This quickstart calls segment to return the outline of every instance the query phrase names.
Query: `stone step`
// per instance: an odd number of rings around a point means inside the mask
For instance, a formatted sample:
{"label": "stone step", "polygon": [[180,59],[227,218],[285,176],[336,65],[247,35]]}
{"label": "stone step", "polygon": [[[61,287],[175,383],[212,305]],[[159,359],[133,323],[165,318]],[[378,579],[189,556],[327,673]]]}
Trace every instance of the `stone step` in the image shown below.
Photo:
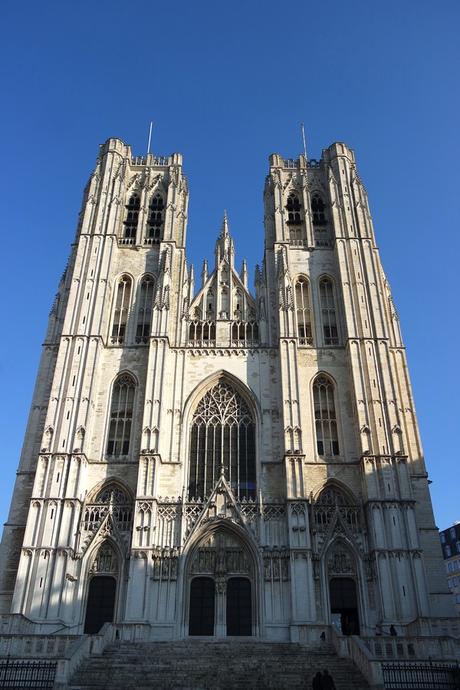
{"label": "stone step", "polygon": [[317,650],[310,650],[293,643],[254,642],[254,640],[222,641],[189,640],[169,642],[118,642],[109,646],[102,655],[89,658],[76,673],[69,686],[69,690],[192,690],[303,690],[311,688],[312,679],[318,670],[328,668],[335,681],[337,690],[368,690],[368,685],[350,660],[338,658],[328,644]]}

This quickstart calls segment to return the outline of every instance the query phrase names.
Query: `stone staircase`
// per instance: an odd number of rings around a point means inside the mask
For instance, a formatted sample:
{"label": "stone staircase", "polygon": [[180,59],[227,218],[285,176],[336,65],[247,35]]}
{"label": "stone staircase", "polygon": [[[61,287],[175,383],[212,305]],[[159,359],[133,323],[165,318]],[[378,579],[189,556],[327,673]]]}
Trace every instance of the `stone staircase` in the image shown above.
{"label": "stone staircase", "polygon": [[333,677],[337,690],[368,690],[369,686],[351,660],[339,658],[328,645],[313,651],[293,643],[261,642],[245,639],[234,641],[207,641],[186,639],[182,641],[166,642],[118,642],[108,647],[102,655],[91,657],[82,665],[69,684],[69,690],[250,690],[311,690],[312,679],[317,671],[327,668]]}

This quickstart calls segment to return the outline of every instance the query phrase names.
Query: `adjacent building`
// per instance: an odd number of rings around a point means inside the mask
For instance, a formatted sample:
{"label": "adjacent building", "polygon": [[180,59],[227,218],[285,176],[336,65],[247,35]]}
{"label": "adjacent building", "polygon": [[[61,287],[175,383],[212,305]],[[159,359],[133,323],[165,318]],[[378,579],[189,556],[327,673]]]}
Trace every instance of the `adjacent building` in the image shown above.
{"label": "adjacent building", "polygon": [[440,532],[440,537],[447,575],[448,586],[452,594],[454,601],[455,610],[460,616],[460,523],[456,523],[450,527]]}

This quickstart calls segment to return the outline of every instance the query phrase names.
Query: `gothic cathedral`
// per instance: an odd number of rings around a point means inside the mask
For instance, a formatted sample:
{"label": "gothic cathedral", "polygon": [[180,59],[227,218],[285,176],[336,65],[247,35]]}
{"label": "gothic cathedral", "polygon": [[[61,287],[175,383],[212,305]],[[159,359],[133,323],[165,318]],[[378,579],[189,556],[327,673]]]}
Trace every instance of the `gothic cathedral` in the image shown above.
{"label": "gothic cathedral", "polygon": [[249,636],[270,640],[307,642],[330,624],[343,634],[368,635],[383,625],[420,635],[427,623],[453,615],[443,568],[399,322],[377,249],[367,198],[351,149],[339,142],[324,150],[320,160],[288,159],[272,154],[264,194],[265,242],[263,260],[250,287],[246,263],[238,272],[234,262],[234,246],[226,213],[216,241],[214,268],[204,263],[198,281],[185,256],[188,189],[180,155],[135,157],[120,139],[106,141],[86,189],[75,243],[51,313],[9,517],[2,542],[1,613],[21,614],[42,627],[52,622],[78,633],[96,633],[107,620],[144,629],[147,640],[166,640],[197,636]]}

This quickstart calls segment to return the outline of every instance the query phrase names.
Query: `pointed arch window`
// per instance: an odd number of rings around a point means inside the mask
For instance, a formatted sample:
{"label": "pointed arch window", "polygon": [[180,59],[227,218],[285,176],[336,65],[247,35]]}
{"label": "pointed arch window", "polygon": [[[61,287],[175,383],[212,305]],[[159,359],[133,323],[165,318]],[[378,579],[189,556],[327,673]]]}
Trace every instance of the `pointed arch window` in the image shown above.
{"label": "pointed arch window", "polygon": [[302,277],[297,280],[295,287],[295,299],[296,309],[297,331],[297,335],[299,339],[299,345],[312,345],[313,343],[311,317],[311,310],[309,290],[309,286],[308,281]]}
{"label": "pointed arch window", "polygon": [[313,389],[315,421],[317,448],[318,455],[323,456],[335,456],[339,455],[339,448],[336,413],[334,398],[334,386],[332,382],[328,377],[321,375],[316,378],[313,385]]}
{"label": "pointed arch window", "polygon": [[311,206],[313,225],[321,226],[327,223],[325,211],[325,205],[322,198],[319,194],[315,193],[312,197],[311,202]]}
{"label": "pointed arch window", "polygon": [[126,206],[126,212],[124,224],[124,239],[130,244],[134,244],[135,242],[139,218],[140,206],[140,195],[134,192],[130,197]]}
{"label": "pointed arch window", "polygon": [[149,207],[149,213],[147,227],[146,244],[154,244],[158,243],[162,240],[163,236],[164,219],[165,207],[163,198],[160,193],[156,193],[151,199]]}
{"label": "pointed arch window", "polygon": [[136,384],[134,378],[129,374],[123,374],[116,379],[113,386],[110,413],[107,447],[107,455],[110,457],[123,457],[129,454],[131,434],[133,418],[133,412]]}
{"label": "pointed arch window", "polygon": [[298,225],[302,222],[301,217],[301,205],[299,199],[297,195],[293,193],[288,195],[287,201],[286,208],[288,212],[288,218],[287,223],[290,225]]}
{"label": "pointed arch window", "polygon": [[320,280],[320,298],[322,322],[324,345],[338,345],[339,342],[333,284],[329,278],[324,278]]}
{"label": "pointed arch window", "polygon": [[238,499],[256,497],[255,429],[254,419],[244,399],[228,384],[221,381],[205,394],[197,407],[192,420],[190,455],[189,496],[204,497],[210,494],[219,478],[223,473]]}
{"label": "pointed arch window", "polygon": [[137,318],[136,334],[135,341],[139,344],[145,344],[149,342],[151,332],[153,300],[154,292],[154,282],[153,277],[148,275],[142,279],[139,290],[139,304]]}
{"label": "pointed arch window", "polygon": [[99,528],[106,516],[110,513],[119,530],[124,531],[130,531],[132,526],[133,512],[133,502],[127,491],[126,491],[117,484],[111,482],[107,484],[101,489],[93,500],[86,504],[82,522],[83,529],[90,532],[94,532]]}
{"label": "pointed arch window", "polygon": [[286,207],[288,217],[287,224],[289,227],[289,238],[292,243],[300,242],[304,239],[303,222],[301,212],[301,205],[298,197],[295,193],[291,193],[288,197]]}
{"label": "pointed arch window", "polygon": [[125,341],[127,324],[130,304],[132,281],[130,277],[126,275],[123,275],[118,284],[115,300],[115,304],[111,337],[111,342],[114,344],[121,344]]}

